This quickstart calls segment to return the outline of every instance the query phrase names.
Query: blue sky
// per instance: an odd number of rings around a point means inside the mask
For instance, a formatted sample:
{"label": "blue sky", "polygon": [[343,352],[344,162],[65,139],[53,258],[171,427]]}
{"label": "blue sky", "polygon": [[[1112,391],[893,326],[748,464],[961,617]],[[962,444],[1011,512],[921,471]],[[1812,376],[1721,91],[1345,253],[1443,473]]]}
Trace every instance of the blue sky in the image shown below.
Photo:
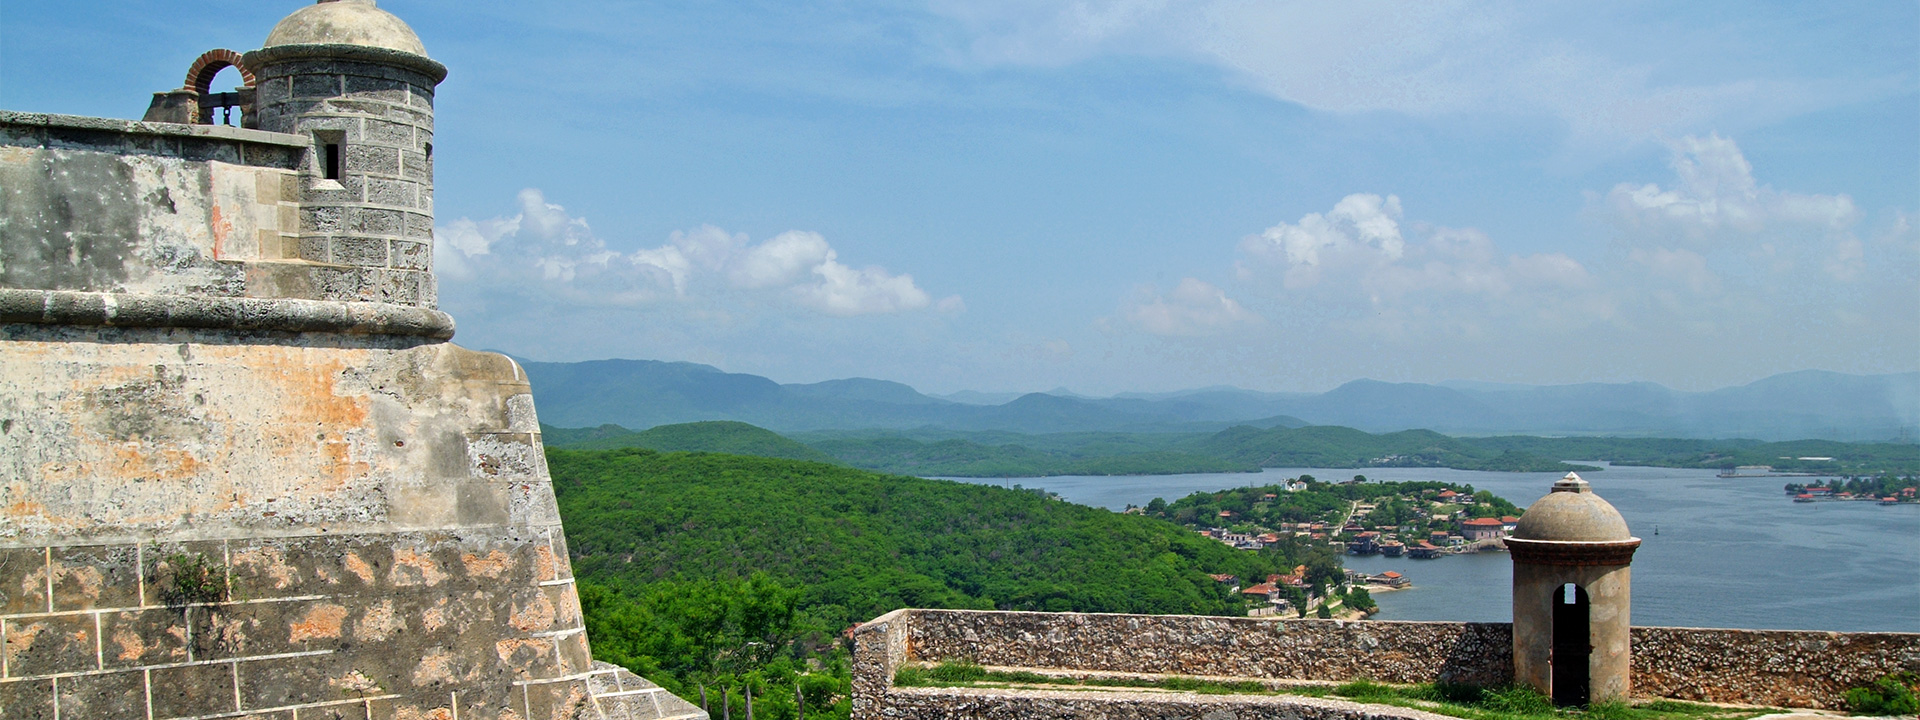
{"label": "blue sky", "polygon": [[[442,304],[460,323],[459,343],[547,361],[618,357],[697,361],[795,383],[855,375],[900,380],[925,390],[1153,391],[1223,384],[1266,390],[1321,390],[1355,378],[1549,383],[1642,380],[1699,390],[1808,367],[1866,374],[1920,370],[1920,3],[1267,3],[1224,0],[532,3],[385,0],[452,72],[437,97],[437,205]],[[0,5],[0,107],[133,118],[205,48],[252,49],[297,2],[75,2]]]}

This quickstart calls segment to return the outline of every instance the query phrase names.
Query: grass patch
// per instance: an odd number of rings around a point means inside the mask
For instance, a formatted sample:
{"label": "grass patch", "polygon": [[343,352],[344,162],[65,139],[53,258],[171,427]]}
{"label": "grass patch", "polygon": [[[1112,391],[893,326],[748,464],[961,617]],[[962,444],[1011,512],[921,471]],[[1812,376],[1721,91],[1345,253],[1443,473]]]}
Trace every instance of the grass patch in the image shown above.
{"label": "grass patch", "polygon": [[1726,708],[1668,700],[1632,704],[1621,702],[1597,702],[1586,708],[1556,708],[1549,698],[1526,686],[1484,687],[1452,683],[1392,685],[1359,679],[1333,687],[1306,685],[1274,688],[1257,681],[1223,681],[1177,676],[1142,678],[1079,678],[1048,675],[1025,671],[992,671],[973,663],[947,662],[932,667],[908,666],[896,670],[895,685],[906,687],[1010,687],[1039,685],[1089,690],[1142,688],[1210,694],[1251,694],[1329,697],[1411,708],[1473,720],[1745,720],[1774,711],[1762,709]]}

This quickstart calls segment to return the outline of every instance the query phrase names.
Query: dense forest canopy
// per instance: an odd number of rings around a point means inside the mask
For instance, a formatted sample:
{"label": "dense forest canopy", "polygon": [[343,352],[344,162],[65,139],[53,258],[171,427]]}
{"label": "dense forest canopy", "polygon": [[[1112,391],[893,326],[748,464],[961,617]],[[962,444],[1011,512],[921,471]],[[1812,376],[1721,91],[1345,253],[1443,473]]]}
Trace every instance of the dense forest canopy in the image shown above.
{"label": "dense forest canopy", "polygon": [[1242,615],[1246,601],[1208,574],[1262,577],[1305,565],[1330,578],[1340,574],[1338,549],[1288,541],[1254,552],[1237,550],[1163,520],[1067,503],[1038,492],[875,473],[822,463],[704,453],[666,453],[630,448],[600,451],[548,450],[548,459],[595,650],[685,696],[699,685],[755,683],[768,698],[771,717],[786,717],[777,703],[791,703],[794,685],[816,684],[824,704],[808,713],[845,714],[826,701],[845,682],[844,651],[835,641],[842,629],[900,607]]}
{"label": "dense forest canopy", "polygon": [[1441,467],[1466,470],[1552,472],[1599,470],[1567,461],[1601,461],[1624,465],[1727,469],[1743,465],[1767,465],[1783,471],[1849,474],[1920,472],[1920,444],[1801,441],[1764,443],[1758,441],[1595,437],[1451,437],[1422,429],[1376,434],[1338,426],[1280,427],[1239,426],[1208,433],[1081,432],[1034,434],[999,431],[906,430],[809,432],[787,437],[740,422],[715,421],[661,426],[638,432],[612,425],[581,429],[545,428],[548,446],[584,449],[639,447],[663,451],[702,451],[834,462],[887,473],[943,477],[1017,477],[1063,475],[1141,475],[1187,473],[1252,472],[1271,467],[1355,468],[1386,467]]}

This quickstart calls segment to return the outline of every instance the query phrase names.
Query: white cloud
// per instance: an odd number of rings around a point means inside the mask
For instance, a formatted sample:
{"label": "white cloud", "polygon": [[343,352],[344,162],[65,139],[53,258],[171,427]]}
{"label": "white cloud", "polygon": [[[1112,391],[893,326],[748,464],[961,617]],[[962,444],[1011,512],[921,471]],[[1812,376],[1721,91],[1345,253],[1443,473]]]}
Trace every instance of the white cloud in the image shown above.
{"label": "white cloud", "polygon": [[1143,290],[1143,297],[1126,312],[1127,318],[1147,332],[1164,336],[1206,336],[1230,332],[1259,322],[1259,317],[1225,295],[1224,291],[1208,283],[1190,277],[1184,279],[1169,293],[1163,296],[1151,289]]}
{"label": "white cloud", "polygon": [[1278,271],[1282,287],[1290,297],[1337,304],[1361,301],[1378,308],[1452,297],[1505,298],[1521,294],[1583,291],[1593,284],[1585,266],[1565,255],[1554,253],[1502,256],[1489,238],[1477,230],[1433,227],[1409,241],[1401,224],[1402,209],[1399,197],[1352,193],[1339,201],[1329,213],[1309,213],[1294,223],[1281,223],[1242,240],[1237,275],[1245,282],[1264,285]]}
{"label": "white cloud", "polygon": [[[891,274],[877,265],[856,269],[841,263],[824,237],[814,232],[788,231],[759,244],[711,225],[672,233],[664,245],[624,253],[607,248],[584,219],[571,216],[561,205],[549,202],[538,189],[527,189],[518,194],[516,215],[477,221],[462,217],[435,229],[436,261],[450,291],[483,295],[536,296],[548,302],[579,307],[640,306],[667,301],[799,306],[833,316],[899,313],[928,307],[932,300],[907,274]],[[964,306],[957,295],[942,301],[941,310],[955,313]],[[739,307],[703,309],[720,315],[739,311]]]}
{"label": "white cloud", "polygon": [[1244,239],[1240,246],[1242,252],[1257,260],[1286,266],[1285,283],[1290,288],[1309,287],[1318,283],[1323,270],[1355,265],[1389,263],[1402,257],[1406,246],[1398,224],[1402,211],[1398,197],[1390,195],[1385,198],[1370,194],[1353,194],[1343,198],[1328,214],[1310,213],[1294,224],[1282,223],[1269,228],[1260,235]]}
{"label": "white cloud", "polygon": [[1859,220],[1860,213],[1848,195],[1801,194],[1775,190],[1756,182],[1751,166],[1733,140],[1714,134],[1704,137],[1687,136],[1671,144],[1672,164],[1678,183],[1667,190],[1656,184],[1637,185],[1625,183],[1615,186],[1607,197],[1617,221],[1643,239],[1708,244],[1726,241],[1745,242],[1770,231],[1787,231],[1803,237],[1833,238],[1848,232]]}
{"label": "white cloud", "polygon": [[1221,67],[1262,93],[1319,110],[1343,113],[1386,111],[1425,117],[1482,112],[1551,116],[1568,124],[1576,138],[1614,142],[1687,131],[1719,121],[1785,116],[1871,95],[1884,95],[1908,84],[1901,79],[1807,80],[1754,77],[1755,70],[1724,63],[1707,68],[1699,56],[1718,57],[1714,43],[1724,42],[1712,28],[1683,29],[1680,21],[1654,30],[1673,32],[1670,43],[1651,38],[1646,26],[1608,26],[1604,14],[1588,11],[1575,23],[1566,10],[1539,3],[1446,1],[1410,3],[1381,0],[1329,3],[1256,3],[1239,0],[934,0],[933,9],[964,27],[964,45],[952,52],[966,63],[1059,66],[1103,55],[1139,55],[1187,58]]}
{"label": "white cloud", "polygon": [[855,269],[836,262],[830,250],[824,261],[812,268],[812,273],[819,278],[819,282],[795,287],[803,302],[819,311],[834,315],[847,316],[874,313],[891,313],[927,307],[930,299],[927,293],[915,286],[910,275],[890,275],[878,267]]}
{"label": "white cloud", "polygon": [[1405,222],[1403,204],[1397,196],[1356,193],[1339,200],[1327,213],[1308,213],[1296,222],[1282,222],[1241,240],[1235,278],[1263,297],[1255,307],[1296,339],[1322,335],[1410,342],[1456,343],[1467,337],[1511,336],[1515,333],[1565,333],[1614,320],[1618,305],[1585,264],[1563,253],[1518,254],[1503,252],[1485,233],[1473,228],[1452,228]]}
{"label": "white cloud", "polygon": [[746,288],[760,288],[792,284],[801,279],[811,270],[829,261],[835,254],[819,233],[796,231],[789,231],[745,252],[733,263],[729,274],[735,286]]}

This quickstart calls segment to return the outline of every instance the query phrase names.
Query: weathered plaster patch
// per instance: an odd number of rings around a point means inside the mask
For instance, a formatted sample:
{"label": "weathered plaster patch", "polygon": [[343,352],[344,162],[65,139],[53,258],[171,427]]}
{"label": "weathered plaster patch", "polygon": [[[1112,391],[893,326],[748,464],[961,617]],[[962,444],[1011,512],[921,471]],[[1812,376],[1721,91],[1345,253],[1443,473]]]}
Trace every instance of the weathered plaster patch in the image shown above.
{"label": "weathered plaster patch", "polygon": [[319,639],[333,639],[341,637],[343,622],[347,615],[347,608],[336,604],[320,604],[309,608],[307,612],[289,625],[289,642],[302,642]]}

